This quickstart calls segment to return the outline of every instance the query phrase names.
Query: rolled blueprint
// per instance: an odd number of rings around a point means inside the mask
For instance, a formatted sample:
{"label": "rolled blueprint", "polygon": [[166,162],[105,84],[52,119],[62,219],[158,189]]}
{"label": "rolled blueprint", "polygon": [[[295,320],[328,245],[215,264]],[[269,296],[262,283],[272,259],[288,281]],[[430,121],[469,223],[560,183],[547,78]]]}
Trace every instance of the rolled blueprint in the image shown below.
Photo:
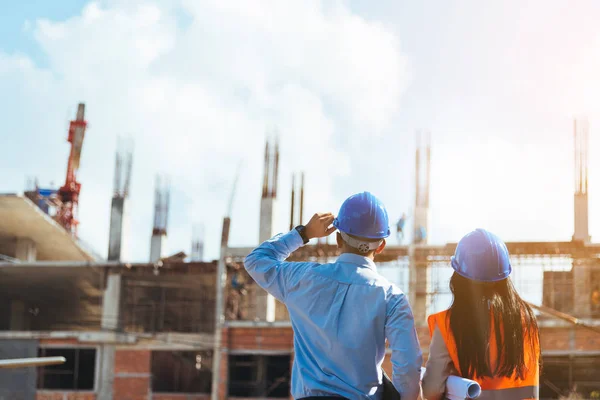
{"label": "rolled blueprint", "polygon": [[448,377],[446,385],[446,398],[450,400],[454,400],[475,399],[479,397],[481,393],[481,388],[479,384],[475,381],[452,375]]}
{"label": "rolled blueprint", "polygon": [[[475,381],[452,375],[448,377],[446,384],[446,399],[453,400],[476,399],[481,395],[481,386]],[[421,380],[423,377],[426,369],[422,367],[421,370]]]}

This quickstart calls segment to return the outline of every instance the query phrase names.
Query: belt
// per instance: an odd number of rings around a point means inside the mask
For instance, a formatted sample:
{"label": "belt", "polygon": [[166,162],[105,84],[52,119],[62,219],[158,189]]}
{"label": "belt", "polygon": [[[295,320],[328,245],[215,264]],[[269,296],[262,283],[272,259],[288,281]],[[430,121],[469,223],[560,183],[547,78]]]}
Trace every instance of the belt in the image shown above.
{"label": "belt", "polygon": [[298,399],[296,400],[350,400],[346,398],[339,396],[309,396],[311,397],[306,397]]}

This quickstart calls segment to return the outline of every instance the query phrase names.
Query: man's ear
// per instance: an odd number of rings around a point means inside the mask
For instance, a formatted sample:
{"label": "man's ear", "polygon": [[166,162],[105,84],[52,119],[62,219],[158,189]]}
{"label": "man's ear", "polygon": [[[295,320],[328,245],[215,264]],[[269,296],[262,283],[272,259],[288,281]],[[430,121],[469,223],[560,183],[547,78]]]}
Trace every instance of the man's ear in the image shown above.
{"label": "man's ear", "polygon": [[380,254],[384,249],[386,245],[386,240],[384,239],[379,246],[375,251],[375,254]]}
{"label": "man's ear", "polygon": [[340,233],[338,231],[336,234],[336,240],[338,249],[342,249],[343,248],[344,242],[342,238]]}

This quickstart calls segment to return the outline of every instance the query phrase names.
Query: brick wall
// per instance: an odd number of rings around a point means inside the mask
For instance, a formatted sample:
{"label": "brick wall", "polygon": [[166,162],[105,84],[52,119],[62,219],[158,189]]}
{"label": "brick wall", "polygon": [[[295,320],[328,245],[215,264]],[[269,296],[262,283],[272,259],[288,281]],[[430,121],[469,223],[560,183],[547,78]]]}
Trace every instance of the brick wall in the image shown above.
{"label": "brick wall", "polygon": [[542,351],[557,350],[570,350],[570,344],[571,328],[540,328],[540,339]]}
{"label": "brick wall", "polygon": [[[292,353],[293,349],[293,332],[291,327],[250,327],[246,328],[236,327],[225,327],[222,333],[223,353],[222,351],[219,391],[219,399],[227,399],[228,373],[228,358],[229,352],[239,350],[247,350],[254,351],[258,353],[262,351],[279,351]],[[240,398],[235,399],[242,400]]]}
{"label": "brick wall", "polygon": [[227,388],[228,384],[228,376],[229,378],[228,370],[229,366],[228,365],[228,354],[226,350],[221,353],[221,359],[219,375],[220,378],[219,383],[218,395],[219,399],[226,399],[228,390]]}
{"label": "brick wall", "polygon": [[58,345],[66,347],[71,347],[82,344],[75,338],[58,339],[50,338],[44,338],[39,341],[40,345],[52,345],[56,346]]}
{"label": "brick wall", "polygon": [[[115,378],[113,390],[114,399],[125,400],[208,400],[209,394],[151,394],[151,350],[139,350],[117,349],[115,356]],[[219,391],[219,399],[226,399],[228,379],[228,358],[229,352],[243,350],[254,351],[258,353],[262,351],[272,351],[293,352],[293,333],[291,327],[284,328],[278,327],[250,327],[244,328],[226,327],[223,331],[223,349],[221,363]],[[575,350],[583,351],[600,349],[600,334],[582,328],[560,327],[543,327],[541,331],[541,344],[544,351],[568,351],[571,345],[575,346]],[[96,394],[88,392],[71,392],[39,391],[36,396],[36,400],[96,400]],[[429,345],[429,333],[427,327],[418,327],[417,332],[426,361]],[[41,343],[68,346],[75,344],[73,340],[51,340],[45,339]],[[383,367],[391,377],[391,367],[390,354],[386,354],[383,363]]]}
{"label": "brick wall", "polygon": [[210,400],[211,396],[210,394],[152,394],[151,400]]}
{"label": "brick wall", "polygon": [[113,393],[113,398],[121,400],[148,400],[148,396],[150,391],[150,383],[151,373],[150,368],[151,352],[148,350],[126,350],[118,349],[115,353],[115,371]]}
{"label": "brick wall", "polygon": [[293,348],[293,332],[291,327],[280,328],[270,327],[242,328],[230,328],[223,328],[223,334],[222,338],[224,345],[229,351],[234,350],[290,350]]}
{"label": "brick wall", "polygon": [[71,392],[65,392],[43,391],[38,391],[36,394],[36,400],[96,400],[96,393]]}

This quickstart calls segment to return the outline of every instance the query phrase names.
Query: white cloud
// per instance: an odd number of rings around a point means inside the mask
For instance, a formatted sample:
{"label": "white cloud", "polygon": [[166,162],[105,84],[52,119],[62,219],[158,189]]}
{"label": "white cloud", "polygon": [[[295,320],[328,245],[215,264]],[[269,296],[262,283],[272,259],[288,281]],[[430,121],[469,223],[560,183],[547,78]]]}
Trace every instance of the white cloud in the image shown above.
{"label": "white cloud", "polygon": [[[30,104],[47,104],[42,112],[59,114],[52,122],[65,118],[64,110],[73,109],[78,101],[86,101],[90,126],[84,146],[82,164],[81,235],[101,253],[105,253],[115,137],[119,134],[132,134],[136,141],[132,195],[132,252],[135,259],[144,259],[148,253],[154,173],[163,171],[173,175],[172,221],[169,228],[171,250],[188,249],[192,221],[205,222],[208,257],[216,257],[220,232],[220,221],[225,209],[235,168],[241,158],[245,161],[234,209],[232,242],[249,245],[256,243],[265,130],[276,125],[281,136],[280,194],[288,193],[291,171],[305,170],[312,195],[305,206],[307,210],[338,207],[333,185],[338,176],[351,173],[351,155],[338,150],[340,140],[355,141],[385,129],[395,114],[406,79],[406,62],[397,37],[382,24],[366,20],[352,13],[343,2],[250,0],[237,2],[205,1],[164,2],[113,0],[88,4],[79,15],[64,21],[38,20],[33,33],[48,59],[48,68],[36,67],[28,57],[0,55],[0,81],[13,80],[21,86],[23,101],[14,108]],[[279,229],[285,229],[289,198],[280,198]],[[42,133],[49,122],[43,119],[32,131],[22,132],[30,141]],[[32,164],[41,170],[47,164],[65,159],[38,159]]]}

